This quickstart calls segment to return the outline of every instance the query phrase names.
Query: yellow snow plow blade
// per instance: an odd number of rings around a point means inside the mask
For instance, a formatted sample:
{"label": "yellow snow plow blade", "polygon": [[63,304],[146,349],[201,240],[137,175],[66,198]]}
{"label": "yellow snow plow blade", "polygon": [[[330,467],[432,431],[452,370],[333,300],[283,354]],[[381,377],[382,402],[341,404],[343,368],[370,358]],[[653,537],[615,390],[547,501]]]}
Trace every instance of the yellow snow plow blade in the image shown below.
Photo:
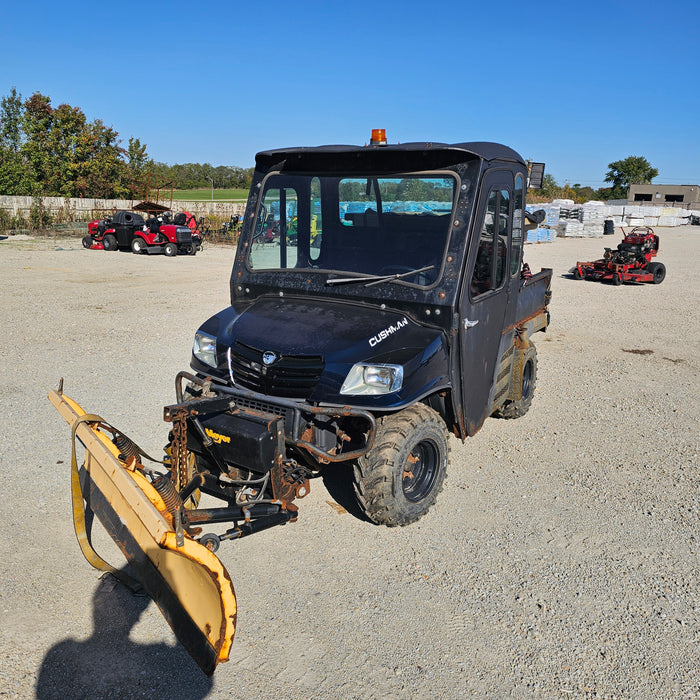
{"label": "yellow snow plow blade", "polygon": [[[136,459],[124,458],[108,433],[110,426],[97,416],[87,414],[79,405],[63,394],[62,383],[58,390],[50,392],[49,399],[73,430],[73,504],[75,529],[83,554],[94,567],[114,573],[122,580],[130,578],[140,585],[157,604],[182,645],[206,674],[211,675],[219,662],[227,661],[235,632],[236,600],[230,576],[218,558],[209,550],[180,529],[160,494],[142,472]],[[95,514],[128,560],[131,577],[114,569],[97,555],[89,541],[85,526],[85,507]],[[75,436],[85,446],[86,454],[82,469],[78,469],[75,454]],[[182,541],[178,547],[178,533]]]}

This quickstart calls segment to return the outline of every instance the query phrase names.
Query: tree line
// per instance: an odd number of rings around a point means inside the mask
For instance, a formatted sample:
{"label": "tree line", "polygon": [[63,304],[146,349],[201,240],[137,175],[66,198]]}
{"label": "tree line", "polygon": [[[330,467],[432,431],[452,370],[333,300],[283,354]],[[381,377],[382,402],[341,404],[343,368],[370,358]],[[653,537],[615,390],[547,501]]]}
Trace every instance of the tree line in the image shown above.
{"label": "tree line", "polygon": [[[64,103],[54,108],[49,97],[36,92],[25,101],[15,88],[0,101],[0,194],[15,195],[109,198],[144,198],[147,183],[153,188],[172,185],[173,189],[224,188],[248,189],[252,178],[253,168],[192,163],[170,165],[149,159],[146,146],[137,138],[129,138],[128,145],[124,147],[117,131],[97,119],[89,122],[81,109]],[[610,187],[595,189],[567,183],[559,185],[552,175],[545,174],[542,188],[531,192],[533,199],[547,200],[565,198],[580,202],[591,200],[626,199],[630,184],[649,184],[659,173],[644,157],[631,156],[626,159],[609,163],[605,181],[611,183]]]}
{"label": "tree line", "polygon": [[97,119],[89,122],[81,109],[64,103],[54,108],[49,97],[36,92],[25,101],[14,87],[0,102],[0,194],[10,195],[113,198],[140,198],[144,196],[147,182],[151,188],[172,184],[173,189],[222,188],[246,188],[250,185],[253,169],[233,166],[216,166],[194,163],[170,165],[149,159],[146,146],[137,138],[129,138],[128,145],[124,147],[117,131]]}
{"label": "tree line", "polygon": [[612,186],[597,189],[587,186],[566,183],[559,185],[551,174],[544,175],[542,188],[533,190],[529,193],[534,198],[543,201],[551,201],[555,199],[570,199],[577,203],[595,200],[602,201],[627,199],[630,184],[650,184],[659,173],[643,156],[629,156],[627,158],[609,163],[604,182],[610,182]]}

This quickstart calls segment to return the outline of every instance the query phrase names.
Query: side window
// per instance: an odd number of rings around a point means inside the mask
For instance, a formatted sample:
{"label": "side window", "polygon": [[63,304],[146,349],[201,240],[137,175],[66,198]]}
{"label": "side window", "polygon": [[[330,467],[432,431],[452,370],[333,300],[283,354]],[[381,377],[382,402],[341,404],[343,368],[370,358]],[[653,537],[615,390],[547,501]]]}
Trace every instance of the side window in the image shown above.
{"label": "side window", "polygon": [[508,245],[508,232],[510,217],[510,204],[511,198],[509,190],[493,188],[489,193],[478,245],[478,249],[470,286],[471,294],[473,298],[500,287],[504,282]]}
{"label": "side window", "polygon": [[477,255],[470,286],[472,297],[476,297],[492,288],[492,267],[490,259],[490,250],[492,246],[495,228],[494,223],[496,215],[497,197],[497,191],[491,191],[489,195],[483,224],[481,229]]}
{"label": "side window", "polygon": [[499,226],[496,250],[496,288],[501,286],[506,275],[506,265],[508,246],[508,231],[510,219],[510,191],[503,189],[500,191],[499,212]]}
{"label": "side window", "polygon": [[524,183],[522,175],[518,174],[516,178],[515,185],[514,208],[511,247],[511,259],[510,270],[511,276],[519,275],[522,256],[523,240],[523,219]]}
{"label": "side window", "polygon": [[292,188],[286,187],[266,189],[262,203],[259,208],[249,261],[250,268],[269,269],[295,267],[297,260],[296,240],[298,235],[297,226],[297,192]]}

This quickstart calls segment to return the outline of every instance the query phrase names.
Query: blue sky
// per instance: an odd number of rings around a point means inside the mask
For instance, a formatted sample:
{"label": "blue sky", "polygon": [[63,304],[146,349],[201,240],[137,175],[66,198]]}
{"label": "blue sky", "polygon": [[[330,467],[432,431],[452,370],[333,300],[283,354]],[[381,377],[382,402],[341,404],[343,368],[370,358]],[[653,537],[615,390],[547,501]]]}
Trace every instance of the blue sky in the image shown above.
{"label": "blue sky", "polygon": [[5,3],[0,44],[0,95],[7,96],[13,86],[26,98],[37,91],[50,97],[54,107],[66,102],[117,130],[125,146],[130,136],[141,139],[153,159],[169,163],[195,162],[250,167],[258,150],[287,146],[367,142],[372,127],[386,128],[389,142],[494,140],[513,147],[525,157],[544,162],[557,181],[601,187],[609,163],[633,155],[645,156],[659,171],[659,184],[700,184],[700,4],[695,0],[668,2],[496,2],[387,0],[383,2],[184,2],[47,2]]}

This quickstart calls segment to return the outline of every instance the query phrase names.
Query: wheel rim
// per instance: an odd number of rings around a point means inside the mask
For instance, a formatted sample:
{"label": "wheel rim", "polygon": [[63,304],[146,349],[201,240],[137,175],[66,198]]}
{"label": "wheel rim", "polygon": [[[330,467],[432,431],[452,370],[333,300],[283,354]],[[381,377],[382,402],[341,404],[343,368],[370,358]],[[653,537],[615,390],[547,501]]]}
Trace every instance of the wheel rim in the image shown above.
{"label": "wheel rim", "polygon": [[531,361],[528,361],[525,365],[523,369],[522,384],[522,388],[521,392],[522,398],[528,398],[530,393],[532,381],[533,371],[533,366]]}
{"label": "wheel rim", "polygon": [[435,482],[438,471],[440,458],[438,449],[434,442],[426,440],[416,444],[405,462],[402,483],[403,493],[407,500],[414,503],[422,500],[430,493]]}

